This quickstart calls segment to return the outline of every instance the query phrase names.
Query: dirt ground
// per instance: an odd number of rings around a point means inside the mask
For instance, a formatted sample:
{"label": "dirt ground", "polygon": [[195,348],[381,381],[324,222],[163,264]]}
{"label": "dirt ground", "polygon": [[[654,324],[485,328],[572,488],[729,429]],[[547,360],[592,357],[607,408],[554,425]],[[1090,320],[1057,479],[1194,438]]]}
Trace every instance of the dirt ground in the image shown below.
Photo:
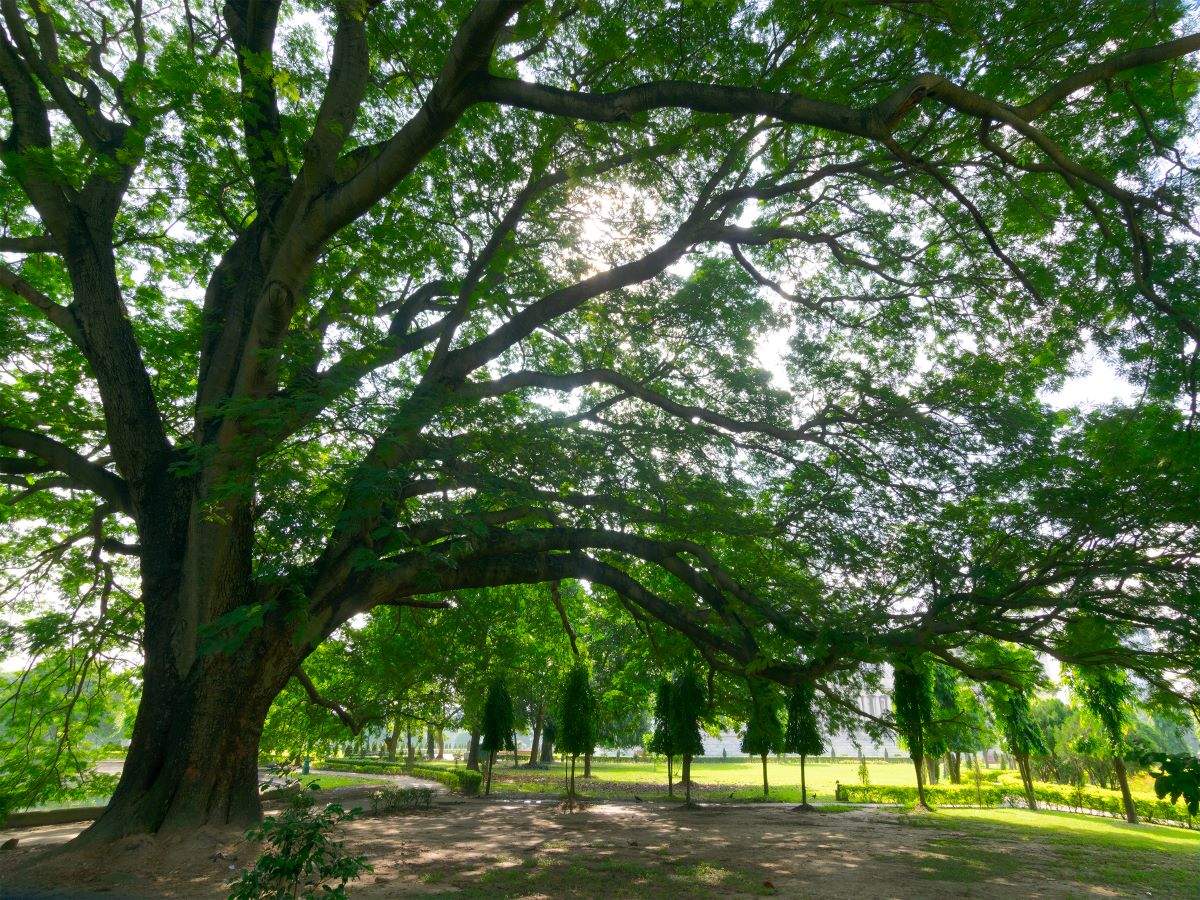
{"label": "dirt ground", "polygon": [[[428,812],[365,817],[347,826],[345,836],[351,849],[366,854],[375,869],[350,889],[351,896],[368,898],[448,894],[467,897],[624,897],[775,896],[845,898],[1038,897],[1114,896],[1117,892],[1089,883],[1087,868],[1051,858],[1055,850],[1026,842],[1006,848],[991,842],[985,852],[1003,860],[1019,853],[1021,863],[973,869],[946,847],[954,832],[916,827],[890,811],[864,809],[831,813],[798,813],[783,805],[725,805],[690,809],[653,803],[604,803],[566,814],[549,802],[444,799]],[[64,852],[60,844],[74,833],[69,825],[24,831],[18,848],[0,854],[0,898],[224,898],[226,885],[240,867],[252,862],[258,849],[219,833],[198,832],[182,837],[132,838],[102,853]]]}

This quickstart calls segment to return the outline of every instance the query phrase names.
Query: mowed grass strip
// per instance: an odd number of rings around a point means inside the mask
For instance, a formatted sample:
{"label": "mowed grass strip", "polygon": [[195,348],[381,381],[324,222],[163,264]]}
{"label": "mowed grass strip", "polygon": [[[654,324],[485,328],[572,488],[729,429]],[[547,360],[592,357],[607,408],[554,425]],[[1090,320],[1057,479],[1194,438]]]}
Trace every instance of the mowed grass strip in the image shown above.
{"label": "mowed grass strip", "polygon": [[911,826],[953,832],[944,837],[931,838],[927,845],[929,854],[913,863],[922,874],[934,880],[969,883],[1030,873],[1052,883],[1066,896],[1084,895],[1096,890],[1113,889],[1131,894],[1177,897],[1200,897],[1200,831],[1152,825],[1130,825],[1120,820],[1061,812],[1014,809],[943,809],[931,814],[905,815],[904,822]]}
{"label": "mowed grass strip", "polygon": [[[581,780],[582,761],[577,766],[577,789],[582,796],[609,799],[636,795],[648,800],[667,798],[667,767],[664,761],[596,759],[592,764],[592,778]],[[762,798],[761,764],[757,759],[697,760],[692,765],[692,780],[697,786],[700,799],[758,800]],[[548,768],[513,767],[510,758],[498,759],[493,777],[493,791],[556,795],[565,791],[562,762]],[[833,802],[836,783],[858,784],[858,761],[809,760],[806,767],[806,779],[810,800]],[[767,773],[773,801],[800,802],[800,767],[798,759],[771,759]],[[915,786],[915,774],[911,763],[906,760],[893,762],[868,761],[869,776],[873,784]],[[678,794],[679,767],[677,763],[674,774]],[[454,765],[449,762],[424,763],[422,765]]]}

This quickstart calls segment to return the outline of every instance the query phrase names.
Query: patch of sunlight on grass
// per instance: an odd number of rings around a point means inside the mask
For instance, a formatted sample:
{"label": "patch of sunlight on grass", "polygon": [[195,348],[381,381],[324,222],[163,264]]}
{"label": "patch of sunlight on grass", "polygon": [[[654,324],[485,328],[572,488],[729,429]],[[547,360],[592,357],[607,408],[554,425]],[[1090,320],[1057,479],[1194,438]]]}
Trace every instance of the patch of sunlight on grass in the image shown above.
{"label": "patch of sunlight on grass", "polygon": [[1052,811],[1036,811],[1016,809],[940,809],[934,818],[970,821],[1035,830],[1039,839],[1054,843],[1065,843],[1075,845],[1083,843],[1122,849],[1148,850],[1181,854],[1200,854],[1200,831],[1146,824],[1133,825],[1114,819]]}

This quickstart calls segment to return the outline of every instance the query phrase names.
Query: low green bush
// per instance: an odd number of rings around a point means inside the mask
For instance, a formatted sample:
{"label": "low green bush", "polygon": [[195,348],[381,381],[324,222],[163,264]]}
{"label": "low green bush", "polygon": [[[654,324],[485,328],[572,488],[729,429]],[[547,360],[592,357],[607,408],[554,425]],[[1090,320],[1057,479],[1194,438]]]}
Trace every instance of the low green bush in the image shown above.
{"label": "low green bush", "polygon": [[453,791],[469,796],[473,796],[478,794],[482,781],[481,773],[473,770],[453,768],[413,766],[405,771],[415,777],[428,779],[437,781],[445,785]]}
{"label": "low green bush", "polygon": [[432,804],[433,791],[429,788],[415,787],[388,786],[374,791],[371,796],[371,808],[373,812],[389,812],[413,809],[429,809]]}
{"label": "low green bush", "polygon": [[[1079,812],[1096,812],[1118,817],[1123,816],[1122,800],[1119,792],[1035,782],[1034,789],[1035,799],[1042,803]],[[992,807],[1025,805],[1025,794],[1019,786],[989,784],[978,788],[971,784],[930,786],[926,788],[926,797],[931,804]],[[917,801],[917,789],[912,786],[840,785],[835,798],[841,802],[912,804]],[[1195,820],[1182,804],[1174,804],[1164,800],[1135,799],[1134,803],[1140,819],[1144,821],[1195,827]]]}

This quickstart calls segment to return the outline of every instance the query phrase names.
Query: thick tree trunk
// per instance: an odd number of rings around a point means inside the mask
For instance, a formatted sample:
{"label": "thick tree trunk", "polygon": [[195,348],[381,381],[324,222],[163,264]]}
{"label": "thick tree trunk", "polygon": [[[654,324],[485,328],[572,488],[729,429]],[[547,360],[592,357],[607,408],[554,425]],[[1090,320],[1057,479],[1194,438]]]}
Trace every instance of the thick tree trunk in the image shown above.
{"label": "thick tree trunk", "polygon": [[231,655],[216,653],[198,658],[183,682],[173,679],[168,654],[154,652],[154,644],[148,644],[142,698],[120,781],[105,812],[76,841],[84,845],[111,841],[130,834],[184,830],[206,825],[244,828],[258,821],[261,815],[258,770],[259,743],[267,710],[298,664],[298,655],[286,634],[271,641],[249,639]]}
{"label": "thick tree trunk", "polygon": [[530,767],[537,764],[539,760],[541,737],[544,718],[544,703],[539,703],[536,709],[533,726],[529,762]]}
{"label": "thick tree trunk", "polygon": [[385,742],[386,759],[395,761],[396,757],[400,734],[400,726],[398,720],[393,723],[391,731],[385,738]]}
{"label": "thick tree trunk", "polygon": [[1037,805],[1033,785],[1028,754],[1022,754],[1015,757],[1022,780],[1026,796],[1027,803],[1029,810],[1037,810]]}
{"label": "thick tree trunk", "polygon": [[411,768],[415,761],[415,749],[413,741],[412,729],[410,725],[405,729],[406,747],[406,765]]}
{"label": "thick tree trunk", "polygon": [[939,758],[935,756],[926,757],[926,766],[928,777],[928,783],[932,785],[938,785],[940,778],[940,771]]}
{"label": "thick tree trunk", "polygon": [[769,799],[769,792],[767,766],[767,753],[761,754],[762,767],[763,785],[764,799]]}
{"label": "thick tree trunk", "polygon": [[924,763],[923,759],[920,753],[914,753],[913,759],[917,780],[918,806],[922,809],[929,810],[925,792]]}
{"label": "thick tree trunk", "polygon": [[445,746],[444,727],[438,727],[436,735],[436,758],[439,760],[443,760],[445,756]]}
{"label": "thick tree trunk", "polygon": [[466,765],[467,768],[475,771],[479,770],[479,747],[481,735],[477,729],[470,732],[470,737]]}
{"label": "thick tree trunk", "polygon": [[689,806],[692,804],[691,793],[691,780],[690,776],[691,758],[691,754],[684,754],[681,769],[681,778],[684,784],[685,794],[685,804]]}
{"label": "thick tree trunk", "polygon": [[1125,762],[1120,756],[1114,755],[1113,762],[1116,778],[1120,788],[1126,820],[1132,824],[1136,824],[1138,820],[1136,808],[1130,790]]}
{"label": "thick tree trunk", "polygon": [[541,763],[549,765],[554,764],[553,747],[553,741],[543,726],[541,753]]}
{"label": "thick tree trunk", "polygon": [[583,775],[584,779],[592,777],[591,767],[592,767],[592,753],[588,753],[584,755],[584,771]]}
{"label": "thick tree trunk", "polygon": [[426,733],[426,750],[425,759],[432,760],[435,756],[435,736],[433,727],[427,724]]}
{"label": "thick tree trunk", "polygon": [[961,767],[962,756],[960,752],[954,752],[947,755],[947,760],[951,784],[962,784]]}

